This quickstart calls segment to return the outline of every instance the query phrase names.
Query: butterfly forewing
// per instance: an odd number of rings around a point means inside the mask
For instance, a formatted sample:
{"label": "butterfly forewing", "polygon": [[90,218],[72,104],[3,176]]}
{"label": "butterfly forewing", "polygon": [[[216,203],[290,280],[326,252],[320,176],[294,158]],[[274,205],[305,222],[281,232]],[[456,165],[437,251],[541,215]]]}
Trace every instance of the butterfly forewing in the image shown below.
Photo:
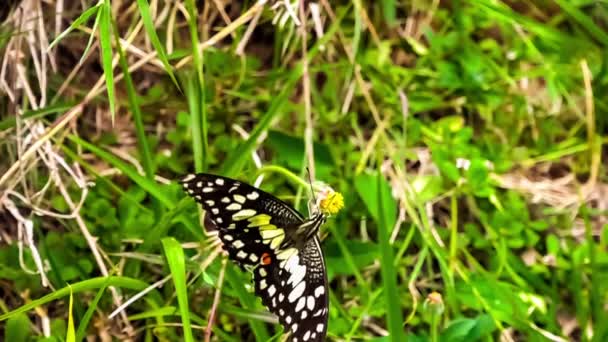
{"label": "butterfly forewing", "polygon": [[303,221],[302,217],[285,203],[263,191],[241,182],[223,177],[205,174],[189,175],[182,180],[182,184],[187,193],[200,203],[219,230],[219,236],[223,243],[224,249],[228,251],[230,258],[242,266],[247,265],[254,266],[259,264],[261,256],[265,253],[273,254],[285,237],[285,227],[298,224]]}
{"label": "butterfly forewing", "polygon": [[227,178],[208,174],[189,175],[181,181],[186,192],[202,205],[206,213],[218,228],[220,238],[231,259],[243,266],[253,266],[255,290],[265,306],[278,317],[287,332],[291,332],[291,341],[324,341],[327,326],[328,308],[326,271],[318,237],[287,245],[282,242],[294,235],[289,232],[312,222],[305,221],[300,214],[284,202],[261,190],[241,182]]}

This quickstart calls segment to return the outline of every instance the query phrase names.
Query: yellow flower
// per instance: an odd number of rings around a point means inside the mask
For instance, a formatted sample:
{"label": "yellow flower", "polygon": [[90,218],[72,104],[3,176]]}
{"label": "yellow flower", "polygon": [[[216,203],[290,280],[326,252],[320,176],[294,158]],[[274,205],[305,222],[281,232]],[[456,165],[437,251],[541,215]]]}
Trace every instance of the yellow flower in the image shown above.
{"label": "yellow flower", "polygon": [[321,200],[319,205],[321,212],[327,215],[333,215],[339,212],[344,206],[344,199],[342,194],[338,192],[330,192],[326,197]]}

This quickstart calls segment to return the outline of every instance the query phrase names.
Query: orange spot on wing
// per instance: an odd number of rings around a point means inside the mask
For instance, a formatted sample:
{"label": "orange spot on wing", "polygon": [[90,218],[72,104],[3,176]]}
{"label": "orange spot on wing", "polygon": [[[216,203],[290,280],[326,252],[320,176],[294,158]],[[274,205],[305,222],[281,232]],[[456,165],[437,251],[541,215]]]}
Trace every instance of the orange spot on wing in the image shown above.
{"label": "orange spot on wing", "polygon": [[263,253],[261,257],[261,261],[262,265],[268,265],[272,263],[272,258],[269,253],[265,252],[266,253]]}

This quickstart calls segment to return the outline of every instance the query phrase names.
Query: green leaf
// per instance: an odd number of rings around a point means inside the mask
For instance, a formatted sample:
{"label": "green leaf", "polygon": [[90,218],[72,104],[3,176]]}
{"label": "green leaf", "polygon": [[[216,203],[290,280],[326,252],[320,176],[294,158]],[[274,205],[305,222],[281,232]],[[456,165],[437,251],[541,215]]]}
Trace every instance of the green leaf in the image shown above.
{"label": "green leaf", "polygon": [[[354,183],[358,194],[365,204],[370,214],[375,222],[379,223],[382,215],[382,218],[391,231],[397,221],[397,203],[391,195],[391,188],[388,182],[382,176],[378,182],[378,174],[377,172],[373,174],[362,174],[355,177]],[[380,196],[382,196],[383,212],[379,211]]]}
{"label": "green leaf", "polygon": [[[305,148],[304,139],[296,137],[277,131],[271,130],[268,134],[268,144],[276,153],[277,164],[285,164],[290,168],[294,170],[304,170]],[[315,142],[313,145],[316,173],[319,179],[328,177],[335,166],[331,153],[327,145]]]}
{"label": "green leaf", "polygon": [[490,315],[482,315],[474,319],[464,318],[456,319],[450,322],[445,330],[441,333],[441,341],[467,342],[469,341],[473,342],[489,336],[495,329],[495,326]]}
{"label": "green leaf", "polygon": [[4,334],[4,341],[27,341],[29,336],[31,335],[31,323],[28,318],[24,313],[19,313],[12,316],[6,323]]}

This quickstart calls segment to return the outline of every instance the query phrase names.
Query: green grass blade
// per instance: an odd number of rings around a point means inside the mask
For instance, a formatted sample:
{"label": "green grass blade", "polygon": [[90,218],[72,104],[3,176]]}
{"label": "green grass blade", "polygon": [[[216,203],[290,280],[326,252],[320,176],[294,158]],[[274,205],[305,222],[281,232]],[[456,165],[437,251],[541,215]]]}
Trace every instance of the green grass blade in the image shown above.
{"label": "green grass blade", "polygon": [[[149,146],[147,136],[145,130],[141,109],[138,100],[138,96],[129,71],[129,67],[123,51],[119,41],[118,30],[115,28],[114,33],[116,46],[118,51],[120,64],[123,71],[127,95],[129,103],[129,108],[135,122],[135,132],[137,137],[139,150],[141,157],[143,169],[149,179],[154,179],[155,167],[153,162],[152,153]],[[138,0],[142,2],[146,0]]]}
{"label": "green grass blade", "polygon": [[68,286],[70,289],[69,298],[68,319],[66,337],[66,341],[69,342],[74,342],[76,341],[76,337],[74,324],[73,313],[73,291],[72,293],[71,288],[68,284]]}
{"label": "green grass blade", "polygon": [[101,8],[101,15],[99,36],[102,56],[102,64],[105,76],[109,107],[112,120],[112,125],[114,124],[115,116],[115,90],[112,60],[112,48],[111,44],[112,28],[111,7],[110,0],[105,0]]}
{"label": "green grass blade", "polygon": [[[20,117],[21,120],[25,120],[42,118],[48,115],[66,111],[73,107],[73,104],[60,103],[52,105],[36,110],[26,112],[22,115]],[[0,121],[0,131],[16,127],[16,116],[10,116]]]}
{"label": "green grass blade", "polygon": [[185,342],[190,342],[194,341],[190,320],[190,316],[186,278],[185,261],[184,252],[178,241],[171,237],[161,239],[164,251],[171,273],[177,296]]}
{"label": "green grass blade", "polygon": [[87,310],[84,315],[81,319],[78,328],[76,332],[76,341],[82,341],[86,336],[86,331],[89,323],[95,312],[102,297],[105,292],[107,285],[100,287],[97,293],[93,300],[88,304]]}
{"label": "green grass blade", "polygon": [[400,297],[397,288],[397,276],[395,271],[393,248],[390,242],[390,230],[393,228],[386,223],[394,218],[387,216],[393,214],[386,210],[386,198],[390,196],[390,189],[387,185],[385,180],[379,171],[377,174],[377,186],[378,224],[378,238],[380,247],[381,271],[385,297],[387,305],[386,312],[387,326],[390,333],[390,340],[396,342],[403,341],[403,333],[402,324],[404,322],[399,299]]}
{"label": "green grass blade", "polygon": [[149,4],[147,0],[137,0],[137,2],[142,20],[147,34],[149,38],[157,53],[158,58],[160,59],[163,64],[165,70],[169,75],[171,79],[178,89],[180,88],[175,76],[173,72],[173,68],[169,63],[166,53],[162,45],[156,32],[150,11]]}
{"label": "green grass blade", "polygon": [[[81,25],[88,21],[91,16],[97,13],[102,3],[99,3],[94,6],[90,8],[85,11],[75,20],[70,24],[70,26],[56,37],[47,48],[47,51],[50,51],[57,44],[66,36],[72,31],[77,28]],[[83,55],[87,55],[84,52]]]}
{"label": "green grass blade", "polygon": [[605,47],[608,46],[608,35],[605,30],[597,26],[591,17],[587,15],[575,6],[572,1],[566,0],[555,0],[556,3],[571,17],[579,24],[595,39],[601,42]]}
{"label": "green grass blade", "polygon": [[[193,130],[193,142],[195,150],[195,164],[197,172],[201,172],[207,169],[208,149],[207,124],[205,96],[204,59],[204,52],[199,49],[198,25],[197,20],[198,16],[197,7],[194,0],[186,0],[186,7],[190,16],[188,21],[192,50],[193,60],[193,64],[196,76],[194,81],[189,82],[190,89],[188,98],[191,111]],[[196,129],[196,136],[194,133]]]}
{"label": "green grass blade", "polygon": [[137,279],[127,277],[113,276],[107,277],[98,277],[79,282],[55,291],[47,295],[35,300],[33,300],[22,306],[14,310],[0,316],[0,321],[6,320],[19,314],[34,309],[34,308],[64,297],[70,294],[70,290],[74,293],[78,293],[86,291],[98,289],[105,286],[112,286],[120,288],[130,289],[139,291],[147,288],[149,284]]}
{"label": "green grass blade", "polygon": [[187,80],[186,91],[191,123],[193,151],[195,167],[196,172],[202,172],[205,170],[206,166],[205,160],[207,159],[205,145],[203,123],[205,119],[202,114],[201,106],[203,102],[201,98],[201,90],[195,77],[191,77],[189,76]]}

